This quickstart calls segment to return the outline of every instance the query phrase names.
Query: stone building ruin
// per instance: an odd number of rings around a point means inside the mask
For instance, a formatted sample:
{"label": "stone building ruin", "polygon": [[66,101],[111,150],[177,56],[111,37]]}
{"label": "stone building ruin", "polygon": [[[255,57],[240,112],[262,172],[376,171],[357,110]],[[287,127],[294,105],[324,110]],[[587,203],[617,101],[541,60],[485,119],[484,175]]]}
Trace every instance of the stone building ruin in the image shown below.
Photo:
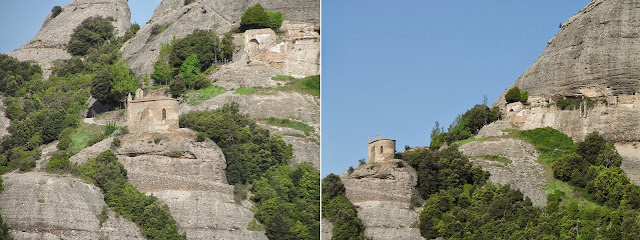
{"label": "stone building ruin", "polygon": [[368,147],[368,162],[369,164],[373,163],[377,163],[386,162],[394,159],[395,155],[395,149],[396,141],[391,139],[384,138],[384,139],[377,135],[374,141],[369,140]]}
{"label": "stone building ruin", "polygon": [[148,95],[144,97],[144,93],[141,89],[137,89],[134,98],[129,94],[127,101],[127,124],[129,131],[133,133],[156,132],[167,132],[179,128],[179,108],[178,100],[170,97],[166,92],[161,90],[151,91],[146,94]]}

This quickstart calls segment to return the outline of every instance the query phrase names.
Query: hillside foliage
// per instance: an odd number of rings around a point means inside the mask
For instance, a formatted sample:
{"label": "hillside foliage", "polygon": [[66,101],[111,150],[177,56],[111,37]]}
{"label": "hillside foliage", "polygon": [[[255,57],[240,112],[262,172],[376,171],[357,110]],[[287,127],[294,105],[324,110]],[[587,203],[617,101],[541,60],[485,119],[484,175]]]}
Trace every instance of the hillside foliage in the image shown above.
{"label": "hillside foliage", "polygon": [[168,207],[159,203],[156,197],[152,196],[148,196],[138,190],[127,181],[127,172],[123,164],[119,162],[117,156],[111,150],[107,150],[94,159],[89,160],[75,169],[76,174],[96,185],[102,190],[105,202],[118,214],[136,223],[140,228],[142,235],[149,239],[186,239],[186,235],[179,233],[176,222],[170,214]]}
{"label": "hillside foliage", "polygon": [[227,163],[226,174],[228,182],[232,185],[238,183],[244,184],[253,182],[259,179],[263,174],[269,170],[285,164],[291,159],[292,155],[291,145],[286,145],[279,135],[270,135],[268,130],[261,128],[256,125],[255,121],[239,113],[238,103],[231,103],[212,111],[186,113],[180,116],[180,127],[189,128],[199,132],[205,137],[211,139],[221,147],[226,158]]}
{"label": "hillside foliage", "polygon": [[90,17],[82,21],[82,22],[79,26],[75,28],[67,47],[67,51],[72,55],[77,56],[85,56],[90,48],[100,45],[114,36],[114,28],[112,23],[116,19],[97,16],[99,17]]}
{"label": "hillside foliage", "polygon": [[241,18],[240,29],[241,31],[245,31],[251,29],[272,28],[275,32],[280,28],[284,20],[284,15],[280,12],[271,12],[265,11],[263,7],[259,3],[246,10]]}
{"label": "hillside foliage", "polygon": [[[424,154],[433,150],[417,150],[403,154],[402,158],[416,168],[419,179],[419,192],[427,199],[420,216],[419,227],[422,235],[428,239],[440,237],[456,239],[637,239],[640,235],[640,224],[637,220],[640,216],[640,188],[630,183],[629,178],[620,170],[619,153],[597,133],[590,133],[584,141],[576,144],[565,135],[551,128],[538,129],[516,132],[513,136],[521,138],[532,143],[541,154],[541,162],[552,166],[555,177],[568,183],[568,187],[550,189],[547,197],[548,203],[546,207],[534,207],[531,201],[519,191],[511,189],[509,185],[496,186],[479,182],[458,182],[454,184],[439,184],[448,180],[426,181],[421,179],[431,179],[443,172],[450,176],[484,176],[472,168],[459,169],[459,166],[450,165],[425,174],[429,161],[421,160],[431,158],[446,162],[446,157],[431,157],[438,153]],[[441,154],[456,156],[454,149],[448,148],[436,152],[449,152]],[[425,188],[423,182],[436,182],[429,188]],[[421,159],[420,164],[415,164],[415,159]]]}
{"label": "hillside foliage", "polygon": [[264,224],[266,229],[266,234],[269,239],[304,239],[306,240],[319,239],[320,235],[319,215],[320,209],[320,174],[318,170],[313,167],[308,163],[301,163],[295,170],[286,165],[282,165],[265,173],[261,178],[255,181],[252,188],[253,196],[251,199],[256,202],[257,208],[254,217]]}
{"label": "hillside foliage", "polygon": [[357,216],[357,211],[355,207],[348,199],[345,195],[346,189],[338,176],[333,174],[328,174],[322,181],[322,213],[324,218],[333,224],[332,239],[341,240],[365,240],[364,231],[365,228],[362,222]]}
{"label": "hillside foliage", "polygon": [[438,148],[444,144],[451,144],[457,141],[467,139],[478,133],[479,130],[484,126],[501,118],[501,114],[498,108],[491,108],[491,109],[484,104],[478,104],[461,115],[458,115],[448,128],[446,132],[437,121],[434,128],[431,132],[431,139],[430,148]]}

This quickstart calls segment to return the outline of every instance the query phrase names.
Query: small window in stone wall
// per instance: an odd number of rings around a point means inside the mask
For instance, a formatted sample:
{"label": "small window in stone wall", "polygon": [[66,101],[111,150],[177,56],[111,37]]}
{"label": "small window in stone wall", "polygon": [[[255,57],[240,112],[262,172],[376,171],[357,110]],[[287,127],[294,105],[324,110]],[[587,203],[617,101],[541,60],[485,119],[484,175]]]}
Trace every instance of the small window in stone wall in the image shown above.
{"label": "small window in stone wall", "polygon": [[383,146],[381,146],[380,151],[380,153],[383,153]]}
{"label": "small window in stone wall", "polygon": [[162,120],[166,120],[166,109],[163,108],[162,111]]}

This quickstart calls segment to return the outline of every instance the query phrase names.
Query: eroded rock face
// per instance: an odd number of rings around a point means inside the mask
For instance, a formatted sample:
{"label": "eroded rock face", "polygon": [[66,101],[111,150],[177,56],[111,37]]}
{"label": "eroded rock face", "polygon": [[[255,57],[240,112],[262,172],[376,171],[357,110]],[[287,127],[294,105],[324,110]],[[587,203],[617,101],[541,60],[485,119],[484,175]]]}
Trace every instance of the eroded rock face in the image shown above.
{"label": "eroded rock face", "polygon": [[[533,145],[519,139],[509,138],[499,138],[482,141],[470,142],[459,147],[459,150],[464,154],[470,157],[479,157],[471,162],[475,165],[480,165],[482,169],[490,172],[489,181],[495,184],[510,184],[512,188],[520,190],[526,196],[530,198],[535,206],[542,206],[546,205],[546,190],[541,189],[549,180],[545,177],[549,175],[542,163],[537,162],[539,154]],[[494,155],[503,156],[511,160],[511,163],[504,163],[481,158],[487,155]]]}
{"label": "eroded rock face", "polygon": [[[227,0],[215,1],[201,0],[185,6],[183,0],[164,0],[157,6],[152,17],[133,38],[123,45],[121,50],[124,59],[129,60],[129,65],[138,75],[151,74],[153,70],[153,64],[157,58],[161,43],[166,43],[172,40],[174,36],[178,39],[182,38],[196,30],[209,30],[214,29],[220,36],[233,28],[239,26],[241,16],[247,8],[259,3],[268,11],[282,11],[285,19],[295,22],[307,22],[319,27],[320,11],[320,2],[316,0],[285,0],[281,1],[251,0]],[[167,29],[150,40],[151,30],[154,25],[170,25]]]}
{"label": "eroded rock face", "polygon": [[[631,94],[640,91],[640,56],[636,53],[640,47],[640,35],[636,30],[640,22],[640,9],[636,1],[613,0],[609,1],[599,0],[592,0],[585,8],[562,24],[562,28],[549,42],[547,47],[537,60],[521,75],[511,87],[517,87],[529,91],[530,95],[552,97],[573,96],[578,95],[592,97]],[[504,103],[505,90],[496,103]]]}
{"label": "eroded rock face", "polygon": [[43,70],[43,76],[46,80],[51,73],[53,61],[60,59],[69,59],[71,56],[64,48],[71,38],[74,29],[81,24],[82,21],[93,16],[112,17],[116,20],[113,24],[117,35],[123,35],[130,26],[130,10],[126,0],[115,0],[111,1],[97,0],[76,0],[71,3],[63,7],[63,11],[53,19],[51,14],[46,18],[39,32],[27,43],[18,49],[7,54],[14,57],[22,61],[27,61],[31,60],[37,62]]}
{"label": "eroded rock face", "polygon": [[355,169],[351,174],[345,173],[339,175],[346,189],[346,197],[355,205],[358,212],[358,216],[362,221],[365,226],[365,236],[375,239],[424,239],[420,234],[419,229],[409,227],[413,224],[418,221],[418,211],[409,209],[410,199],[412,195],[416,195],[417,175],[414,169],[406,164],[401,168],[396,167],[396,162],[401,160],[394,160],[383,164],[364,164]]}
{"label": "eroded rock face", "polygon": [[108,211],[109,218],[102,225],[96,215],[101,213],[105,204],[102,194],[98,188],[90,184],[86,184],[83,180],[69,177],[61,177],[38,172],[30,172],[22,174],[12,173],[3,175],[5,191],[0,195],[0,209],[3,220],[9,227],[11,235],[17,239],[143,239],[136,224],[121,217],[115,217],[114,211]]}
{"label": "eroded rock face", "polygon": [[331,240],[332,238],[332,236],[333,226],[331,222],[324,218],[321,218],[321,239],[324,240]]}
{"label": "eroded rock face", "polygon": [[248,115],[252,118],[266,118],[270,117],[283,118],[292,118],[304,122],[313,126],[319,125],[320,119],[320,105],[319,100],[310,95],[293,92],[288,92],[282,91],[271,94],[258,94],[244,95],[234,94],[231,90],[220,95],[202,102],[195,106],[191,106],[186,104],[180,104],[181,114],[193,111],[204,111],[217,109],[227,103],[235,102],[239,104],[240,112]]}
{"label": "eroded rock face", "polygon": [[[225,172],[226,160],[220,148],[213,141],[196,142],[196,133],[188,129],[179,129],[173,132],[163,133],[153,133],[131,134],[120,136],[122,146],[113,149],[127,170],[129,180],[139,191],[156,196],[163,203],[168,205],[172,216],[176,219],[180,232],[186,232],[188,239],[267,239],[263,231],[247,231],[247,226],[253,218],[253,213],[241,205],[235,203],[233,197],[233,186],[227,184]],[[105,139],[71,157],[70,161],[74,163],[81,163],[92,157],[96,157],[101,152],[112,148],[111,143],[113,139]]]}

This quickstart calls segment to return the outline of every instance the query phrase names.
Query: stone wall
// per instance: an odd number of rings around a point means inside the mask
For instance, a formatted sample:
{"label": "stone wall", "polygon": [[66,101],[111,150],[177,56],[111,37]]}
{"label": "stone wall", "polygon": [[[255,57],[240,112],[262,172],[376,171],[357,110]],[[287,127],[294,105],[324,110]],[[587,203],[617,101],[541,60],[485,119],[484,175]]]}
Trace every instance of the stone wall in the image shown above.
{"label": "stone wall", "polygon": [[373,142],[369,142],[368,147],[368,163],[385,162],[394,159],[395,155],[395,140],[387,139],[380,139],[378,135]]}
{"label": "stone wall", "polygon": [[127,104],[128,127],[130,131],[134,133],[149,132],[165,132],[174,130],[179,128],[179,105],[178,100],[165,96],[154,96],[144,97],[142,90],[138,89],[136,92],[136,97],[134,100],[128,99]]}

